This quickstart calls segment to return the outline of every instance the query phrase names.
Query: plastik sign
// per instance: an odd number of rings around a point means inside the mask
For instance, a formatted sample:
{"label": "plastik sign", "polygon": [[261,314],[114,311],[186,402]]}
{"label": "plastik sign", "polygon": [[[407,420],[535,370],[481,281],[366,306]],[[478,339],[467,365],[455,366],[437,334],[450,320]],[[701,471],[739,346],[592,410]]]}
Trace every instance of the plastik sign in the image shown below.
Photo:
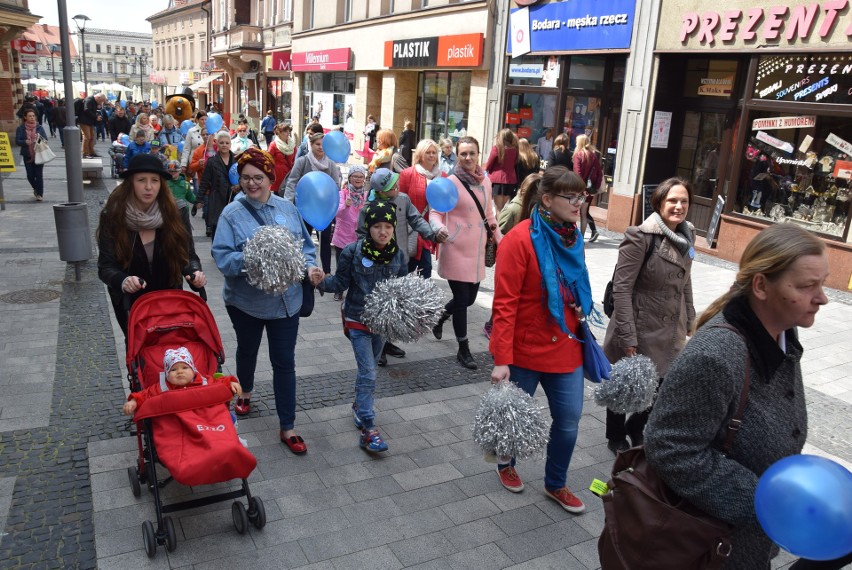
{"label": "plastik sign", "polygon": [[483,54],[483,35],[479,33],[385,41],[384,50],[384,66],[390,68],[419,68],[442,67],[477,67],[482,64]]}
{"label": "plastik sign", "polygon": [[291,55],[291,67],[292,71],[325,71],[350,70],[351,48],[337,48],[339,49],[320,50],[305,52],[293,52]]}

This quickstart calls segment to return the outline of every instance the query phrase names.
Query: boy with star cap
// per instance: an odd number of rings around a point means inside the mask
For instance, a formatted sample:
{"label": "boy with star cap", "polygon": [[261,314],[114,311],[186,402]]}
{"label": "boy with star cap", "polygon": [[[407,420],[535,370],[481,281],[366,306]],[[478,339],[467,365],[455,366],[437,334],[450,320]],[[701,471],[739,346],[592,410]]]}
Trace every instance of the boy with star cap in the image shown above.
{"label": "boy with star cap", "polygon": [[[411,202],[409,196],[399,191],[399,175],[385,168],[378,168],[372,175],[370,179],[371,191],[369,201],[383,201],[392,204],[395,211],[396,221],[395,240],[403,252],[406,265],[409,257],[407,249],[410,243],[417,243],[410,239],[411,232],[416,232],[425,240],[440,243],[446,240],[448,235],[446,227],[436,232],[424,218],[422,214]],[[381,367],[387,364],[386,354],[400,359],[405,356],[405,351],[389,342],[385,345],[378,363]],[[360,237],[365,235],[366,229],[364,223],[364,210],[360,212],[357,233]]]}
{"label": "boy with star cap", "polygon": [[387,451],[388,447],[381,437],[374,424],[373,394],[375,388],[377,361],[381,355],[385,343],[381,336],[372,332],[361,322],[366,298],[378,283],[394,277],[404,277],[407,273],[407,263],[404,255],[394,237],[397,219],[395,205],[391,202],[378,199],[367,204],[362,211],[362,222],[366,236],[346,246],[341,253],[335,274],[324,278],[322,270],[315,267],[310,270],[311,281],[323,292],[347,292],[343,305],[344,327],[352,345],[358,369],[355,386],[355,401],[353,405],[354,423],[361,431],[359,442],[361,448],[370,452]]}

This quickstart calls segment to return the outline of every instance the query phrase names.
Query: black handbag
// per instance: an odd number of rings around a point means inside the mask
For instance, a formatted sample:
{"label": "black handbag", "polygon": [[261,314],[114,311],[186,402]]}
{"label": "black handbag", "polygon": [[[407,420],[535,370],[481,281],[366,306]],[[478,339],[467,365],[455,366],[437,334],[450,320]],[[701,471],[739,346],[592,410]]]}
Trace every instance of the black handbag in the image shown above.
{"label": "black handbag", "polygon": [[[299,314],[300,317],[308,317],[312,314],[315,304],[315,288],[311,283],[306,273],[303,277],[301,282],[302,286],[303,299]],[[241,198],[237,201],[249,212],[259,225],[263,226],[266,225],[264,221],[255,210],[247,202],[245,198]]]}
{"label": "black handbag", "polygon": [[[611,279],[607,284],[605,290],[602,305],[604,312],[607,317],[612,317],[614,310],[613,279]],[[650,245],[646,251],[645,256],[639,270],[640,273],[645,264],[647,263],[656,246],[657,240],[657,235],[655,234],[652,238]],[[613,272],[613,278],[617,268]]]}
{"label": "black handbag", "polygon": [[484,258],[484,263],[486,267],[492,267],[496,264],[497,243],[494,237],[493,229],[488,222],[482,205],[476,196],[472,191],[469,184],[460,180],[460,181],[469,193],[476,205],[483,222],[488,237],[485,245]]}

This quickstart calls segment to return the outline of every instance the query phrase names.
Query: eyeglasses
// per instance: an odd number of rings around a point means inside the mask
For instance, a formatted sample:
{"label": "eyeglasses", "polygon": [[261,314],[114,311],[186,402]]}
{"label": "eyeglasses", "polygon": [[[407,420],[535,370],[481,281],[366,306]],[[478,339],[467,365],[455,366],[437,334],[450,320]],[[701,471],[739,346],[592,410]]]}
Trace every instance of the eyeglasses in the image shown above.
{"label": "eyeglasses", "polygon": [[248,184],[252,182],[256,185],[261,185],[267,177],[263,175],[248,176],[240,176],[240,182],[243,183]]}
{"label": "eyeglasses", "polygon": [[565,199],[570,204],[575,206],[582,203],[586,199],[586,194],[585,193],[581,194],[574,194],[568,195],[556,194],[552,194],[552,196]]}

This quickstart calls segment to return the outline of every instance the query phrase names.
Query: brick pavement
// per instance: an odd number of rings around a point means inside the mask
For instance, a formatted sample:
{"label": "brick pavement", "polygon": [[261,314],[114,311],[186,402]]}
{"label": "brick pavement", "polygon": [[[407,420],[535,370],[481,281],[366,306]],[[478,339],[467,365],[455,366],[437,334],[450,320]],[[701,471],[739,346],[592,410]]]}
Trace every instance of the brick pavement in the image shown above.
{"label": "brick pavement", "polygon": [[[50,202],[65,200],[63,154],[46,169],[46,203],[33,202],[22,171],[4,179],[8,209],[0,215],[0,294],[44,289],[60,295],[55,301],[15,304],[0,302],[0,381],[5,397],[0,404],[0,550],[3,567],[200,568],[261,567],[360,568],[597,568],[596,539],[602,524],[600,502],[584,490],[593,477],[606,478],[612,460],[603,436],[603,411],[587,399],[568,481],[590,507],[582,517],[569,516],[541,494],[542,461],[526,462],[519,469],[529,488],[518,496],[505,491],[470,439],[470,421],[487,377],[486,339],[477,333],[490,309],[491,281],[487,279],[471,315],[472,348],[482,369],[468,374],[455,363],[453,342],[428,339],[405,347],[409,354],[379,373],[378,421],[392,449],[384,458],[372,459],[356,447],[357,434],[348,415],[354,365],[350,347],[341,336],[337,308],[329,297],[318,298],[316,313],[302,323],[296,359],[300,378],[297,426],[311,447],[306,457],[292,457],[276,439],[269,360],[259,359],[257,410],[238,427],[260,462],[251,479],[253,491],[265,501],[269,522],[265,530],[240,537],[233,531],[227,502],[188,512],[177,518],[179,549],[149,561],[142,550],[140,521],[153,515],[148,495],[134,500],[127,483],[126,468],[133,463],[135,439],[127,437],[118,409],[124,384],[118,355],[124,352],[103,287],[97,280],[93,262],[86,265],[81,283],[73,283],[73,271],[58,261]],[[805,378],[811,422],[808,451],[850,457],[850,355],[840,348],[852,328],[851,296],[838,291],[813,328],[803,332]],[[732,279],[731,264],[701,257],[693,270],[698,310],[727,288]],[[209,242],[194,219],[199,252],[209,271],[210,305],[223,333],[230,372],[236,343],[219,295],[222,280],[209,261]],[[619,236],[607,234],[587,251],[595,291],[602,292],[614,264]],[[92,222],[113,181],[107,179],[86,189]],[[174,483],[165,491],[172,499],[188,492]],[[773,566],[781,567],[791,559],[779,558]]]}

